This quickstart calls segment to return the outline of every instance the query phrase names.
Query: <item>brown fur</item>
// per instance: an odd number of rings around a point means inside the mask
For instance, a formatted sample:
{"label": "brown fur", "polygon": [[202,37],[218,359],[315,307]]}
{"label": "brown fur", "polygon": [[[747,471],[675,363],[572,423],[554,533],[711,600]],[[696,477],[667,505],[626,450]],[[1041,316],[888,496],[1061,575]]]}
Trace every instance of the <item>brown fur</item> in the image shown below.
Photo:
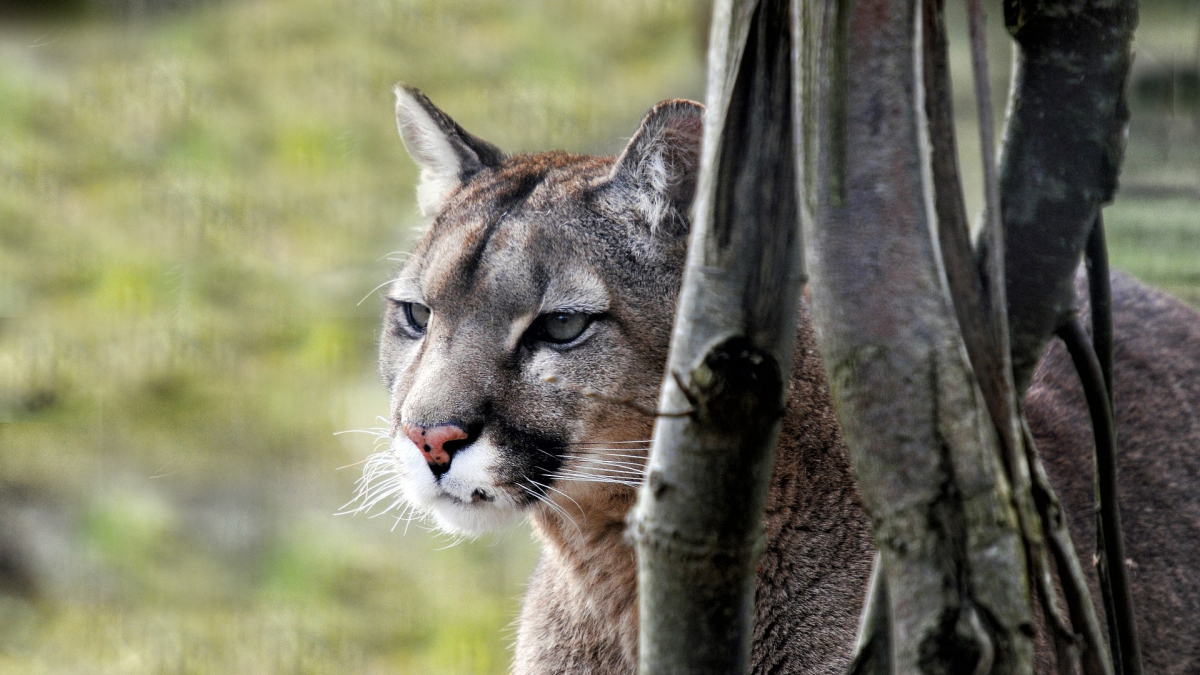
{"label": "brown fur", "polygon": [[[446,158],[445,166],[474,168],[456,177],[428,234],[403,272],[434,313],[426,335],[398,335],[395,303],[385,323],[380,365],[393,396],[393,426],[416,419],[428,424],[449,420],[478,429],[479,443],[498,447],[497,484],[487,489],[524,499],[514,486],[532,475],[553,475],[535,465],[544,454],[565,467],[584,466],[594,451],[579,442],[649,439],[652,420],[621,400],[649,409],[657,399],[683,263],[686,220],[681,209],[693,188],[697,109],[677,101],[653,110],[620,160],[549,154],[483,160],[494,148],[470,154],[475,140],[449,121],[406,132],[405,143],[420,143],[412,134],[448,133],[465,159]],[[1118,435],[1121,445],[1123,515],[1148,673],[1200,672],[1200,498],[1200,316],[1173,300],[1118,275],[1114,279]],[[806,309],[801,309],[788,403],[766,515],[767,545],[759,570],[752,671],[756,674],[844,673],[854,639],[872,553],[869,527],[855,494]],[[633,486],[555,480],[539,500],[522,502],[545,545],[521,613],[513,672],[519,675],[628,675],[635,671],[637,642],[635,554],[625,535],[625,517],[636,496]],[[1091,432],[1077,379],[1059,347],[1051,348],[1026,399],[1029,418],[1085,561],[1091,549]],[[609,305],[581,345],[564,350],[505,338],[529,323],[553,280],[587,269],[606,290]],[[449,527],[460,527],[461,520],[435,499],[427,507]],[[459,506],[455,512],[486,512],[488,505]],[[409,452],[400,439],[391,451]]]}
{"label": "brown fur", "polygon": [[[1123,274],[1113,274],[1115,352],[1114,375],[1121,509],[1130,579],[1146,673],[1200,673],[1200,316],[1177,300],[1141,285]],[[1092,561],[1094,536],[1092,446],[1087,409],[1078,379],[1062,344],[1054,343],[1042,360],[1026,399],[1026,410],[1055,489],[1066,507],[1069,527],[1089,578],[1093,598],[1100,598]]]}

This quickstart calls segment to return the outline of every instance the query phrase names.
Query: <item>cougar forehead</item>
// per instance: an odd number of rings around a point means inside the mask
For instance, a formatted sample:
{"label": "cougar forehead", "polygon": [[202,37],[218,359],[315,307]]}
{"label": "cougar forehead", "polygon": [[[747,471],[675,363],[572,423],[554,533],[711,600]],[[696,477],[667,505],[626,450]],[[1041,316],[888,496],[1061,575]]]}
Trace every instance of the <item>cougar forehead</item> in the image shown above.
{"label": "cougar forehead", "polygon": [[457,313],[479,314],[486,306],[537,303],[550,284],[583,265],[596,266],[605,252],[597,246],[600,225],[585,206],[591,184],[606,173],[608,162],[603,159],[556,153],[510,158],[497,170],[479,177],[452,199],[414,253],[415,270],[428,300]]}

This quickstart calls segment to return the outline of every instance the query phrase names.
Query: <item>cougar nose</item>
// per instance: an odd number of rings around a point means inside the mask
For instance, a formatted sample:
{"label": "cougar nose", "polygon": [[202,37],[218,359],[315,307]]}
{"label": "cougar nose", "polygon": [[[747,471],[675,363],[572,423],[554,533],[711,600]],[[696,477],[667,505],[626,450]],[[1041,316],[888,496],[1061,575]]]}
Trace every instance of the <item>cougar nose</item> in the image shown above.
{"label": "cougar nose", "polygon": [[434,475],[438,477],[449,470],[453,454],[468,443],[459,442],[468,439],[468,434],[465,430],[454,424],[444,424],[428,427],[415,424],[405,423],[404,430],[409,439],[418,447]]}

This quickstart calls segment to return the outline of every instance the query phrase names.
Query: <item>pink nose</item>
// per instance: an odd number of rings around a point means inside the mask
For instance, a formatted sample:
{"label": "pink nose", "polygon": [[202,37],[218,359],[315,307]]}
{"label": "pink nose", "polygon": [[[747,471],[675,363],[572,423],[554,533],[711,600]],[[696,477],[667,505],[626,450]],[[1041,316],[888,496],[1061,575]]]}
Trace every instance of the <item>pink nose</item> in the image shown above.
{"label": "pink nose", "polygon": [[409,439],[418,447],[432,469],[444,471],[449,467],[453,453],[457,449],[452,442],[467,439],[468,435],[464,429],[452,424],[444,424],[426,428],[420,425],[405,423],[404,430]]}

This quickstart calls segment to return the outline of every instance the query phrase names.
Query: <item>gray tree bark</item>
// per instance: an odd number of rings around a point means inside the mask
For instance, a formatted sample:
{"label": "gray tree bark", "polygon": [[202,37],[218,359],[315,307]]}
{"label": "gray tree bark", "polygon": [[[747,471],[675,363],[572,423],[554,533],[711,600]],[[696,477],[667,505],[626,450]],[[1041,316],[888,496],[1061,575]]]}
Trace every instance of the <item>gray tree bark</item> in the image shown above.
{"label": "gray tree bark", "polygon": [[974,374],[956,315],[955,297],[975,303],[966,313],[978,315],[978,284],[951,287],[948,273],[970,280],[960,267],[948,271],[942,260],[939,214],[961,227],[961,207],[947,194],[947,153],[930,135],[929,118],[947,118],[943,108],[926,109],[927,64],[921,48],[930,23],[911,0],[812,1],[817,49],[807,67],[819,74],[804,80],[816,84],[805,100],[813,105],[810,147],[817,151],[808,183],[814,212],[806,224],[814,313],[822,354],[864,505],[873,521],[886,597],[874,597],[871,604],[887,611],[887,660],[871,652],[858,665],[874,672],[1032,673],[1032,613],[1023,537],[1000,438]]}
{"label": "gray tree bark", "polygon": [[[1005,279],[1014,377],[1018,392],[1024,392],[1049,339],[1057,332],[1070,336],[1075,312],[1074,276],[1086,245],[1092,262],[1103,260],[1104,248],[1100,209],[1113,199],[1124,154],[1124,133],[1130,116],[1124,95],[1132,58],[1131,44],[1137,21],[1138,0],[1005,0],[1005,21],[1017,44],[1000,176],[1001,206],[1005,236]],[[1097,428],[1097,566],[1101,581],[1114,672],[1139,675],[1142,667],[1122,551],[1123,547],[1116,497],[1116,461],[1113,437],[1098,408],[1111,403],[1111,327],[1100,321],[1092,339],[1104,380],[1085,387],[1091,397],[1103,396],[1109,403],[1092,405],[1093,423]],[[1099,262],[1091,286],[1094,318],[1108,316],[1107,264]],[[1077,365],[1089,362],[1078,343],[1073,350]],[[1062,561],[1062,576],[1067,577],[1071,561]],[[979,255],[989,254],[985,245]]]}
{"label": "gray tree bark", "polygon": [[1007,245],[1006,278],[1015,381],[1020,392],[1025,391],[1046,345],[1065,318],[1075,310],[1074,274],[1099,210],[1113,198],[1124,153],[1124,134],[1129,115],[1124,93],[1131,61],[1131,44],[1137,21],[1137,0],[1005,0],[1005,21],[1016,42],[1013,83],[1003,144],[1000,175],[1001,205]]}
{"label": "gray tree bark", "polygon": [[639,567],[640,674],[748,673],[757,561],[764,545],[763,517],[792,358],[797,302],[804,279],[798,209],[794,134],[791,11],[787,0],[718,0],[714,12],[703,154],[686,270],[646,481],[631,519]]}

